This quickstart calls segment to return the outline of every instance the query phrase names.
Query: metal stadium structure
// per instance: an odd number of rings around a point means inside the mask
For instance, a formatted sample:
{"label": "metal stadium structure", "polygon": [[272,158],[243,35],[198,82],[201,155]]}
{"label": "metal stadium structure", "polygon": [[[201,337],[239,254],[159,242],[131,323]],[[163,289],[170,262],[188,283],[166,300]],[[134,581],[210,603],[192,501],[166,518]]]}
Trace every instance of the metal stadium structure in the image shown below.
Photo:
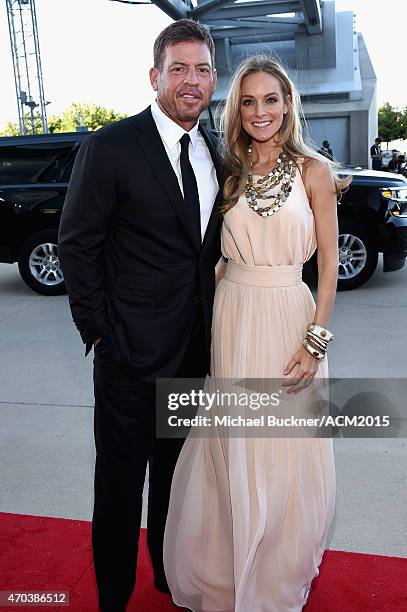
{"label": "metal stadium structure", "polygon": [[6,0],[7,12],[14,73],[20,130],[20,134],[36,133],[38,123],[40,123],[43,131],[48,132],[46,109],[39,42],[35,5],[34,0]]}
{"label": "metal stadium structure", "polygon": [[[212,104],[212,111],[226,96],[231,74],[238,63],[248,56],[257,53],[273,54],[280,59],[299,89],[310,136],[318,147],[325,138],[330,141],[337,159],[346,164],[369,166],[368,149],[377,134],[376,76],[361,34],[356,32],[353,11],[337,12],[334,0],[197,0],[192,3],[188,0],[152,0],[156,5],[173,19],[190,18],[200,21],[208,28],[215,41],[218,85]],[[113,0],[134,4],[140,4],[139,0]]]}
{"label": "metal stadium structure", "polygon": [[[310,136],[318,147],[325,138],[330,141],[336,158],[346,164],[369,166],[368,147],[377,133],[376,76],[361,34],[356,32],[353,11],[336,12],[335,0],[193,0],[155,0],[151,2],[140,0],[111,0],[135,5],[153,3],[173,19],[190,18],[199,21],[207,27],[215,41],[218,84],[207,121],[212,119],[214,110],[226,97],[231,75],[237,64],[250,55],[261,53],[271,54],[280,59],[299,89]],[[47,132],[46,104],[44,93],[35,9],[35,0],[6,0],[21,134],[33,132],[39,115],[43,130]]]}

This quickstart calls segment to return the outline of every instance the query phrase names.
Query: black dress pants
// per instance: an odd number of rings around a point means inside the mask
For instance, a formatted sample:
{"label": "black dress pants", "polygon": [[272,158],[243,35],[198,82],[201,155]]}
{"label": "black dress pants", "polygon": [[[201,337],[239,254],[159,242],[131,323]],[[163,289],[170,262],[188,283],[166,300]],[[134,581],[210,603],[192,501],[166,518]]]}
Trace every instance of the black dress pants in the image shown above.
{"label": "black dress pants", "polygon": [[[120,363],[110,335],[100,341],[95,351],[94,366],[94,381],[95,403],[94,425],[96,452],[94,491],[94,508],[92,530],[93,557],[99,597],[99,608],[104,612],[124,612],[135,584],[138,547],[142,508],[142,496],[147,463],[149,462],[149,487],[147,533],[147,542],[156,581],[166,584],[163,563],[163,539],[173,473],[184,439],[156,439],[155,434],[155,384],[137,380],[132,369]],[[208,367],[208,351],[206,347],[203,329],[202,309],[199,304],[189,343],[176,377],[191,378],[205,377]]]}

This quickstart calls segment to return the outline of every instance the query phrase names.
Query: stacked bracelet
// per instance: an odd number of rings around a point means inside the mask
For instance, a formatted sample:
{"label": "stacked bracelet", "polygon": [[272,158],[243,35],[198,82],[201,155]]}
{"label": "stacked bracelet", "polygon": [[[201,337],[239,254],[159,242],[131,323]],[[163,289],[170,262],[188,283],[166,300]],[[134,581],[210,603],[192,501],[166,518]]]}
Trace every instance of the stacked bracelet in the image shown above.
{"label": "stacked bracelet", "polygon": [[319,338],[325,342],[328,342],[334,339],[333,333],[328,330],[315,323],[311,323],[308,327],[307,329]]}
{"label": "stacked bracelet", "polygon": [[311,323],[308,327],[306,336],[303,342],[303,345],[306,350],[317,359],[321,359],[325,357],[328,343],[334,339],[333,333],[315,323]]}

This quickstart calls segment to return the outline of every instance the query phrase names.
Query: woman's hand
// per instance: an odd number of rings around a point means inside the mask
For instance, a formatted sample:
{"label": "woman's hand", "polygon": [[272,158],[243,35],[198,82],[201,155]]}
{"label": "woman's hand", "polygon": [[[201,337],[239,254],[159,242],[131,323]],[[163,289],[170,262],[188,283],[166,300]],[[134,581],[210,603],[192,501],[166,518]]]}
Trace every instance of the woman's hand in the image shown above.
{"label": "woman's hand", "polygon": [[292,393],[297,394],[311,384],[313,380],[318,367],[318,359],[314,357],[302,346],[292,357],[283,372],[283,376],[287,376],[298,363],[299,367],[295,377],[287,379],[282,385],[284,387],[289,387],[287,393]]}

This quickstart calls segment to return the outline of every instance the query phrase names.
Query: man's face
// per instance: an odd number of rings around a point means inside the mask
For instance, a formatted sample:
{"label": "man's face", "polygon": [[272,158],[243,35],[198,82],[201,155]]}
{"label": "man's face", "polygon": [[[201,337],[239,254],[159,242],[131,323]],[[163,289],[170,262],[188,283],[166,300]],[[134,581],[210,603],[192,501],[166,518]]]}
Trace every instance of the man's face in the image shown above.
{"label": "man's face", "polygon": [[162,111],[175,122],[188,131],[196,124],[202,111],[208,107],[216,86],[216,71],[212,66],[210,51],[206,44],[198,41],[188,41],[174,44],[166,48],[162,69],[154,68],[150,69],[150,80],[153,88],[157,93],[157,102]]}

